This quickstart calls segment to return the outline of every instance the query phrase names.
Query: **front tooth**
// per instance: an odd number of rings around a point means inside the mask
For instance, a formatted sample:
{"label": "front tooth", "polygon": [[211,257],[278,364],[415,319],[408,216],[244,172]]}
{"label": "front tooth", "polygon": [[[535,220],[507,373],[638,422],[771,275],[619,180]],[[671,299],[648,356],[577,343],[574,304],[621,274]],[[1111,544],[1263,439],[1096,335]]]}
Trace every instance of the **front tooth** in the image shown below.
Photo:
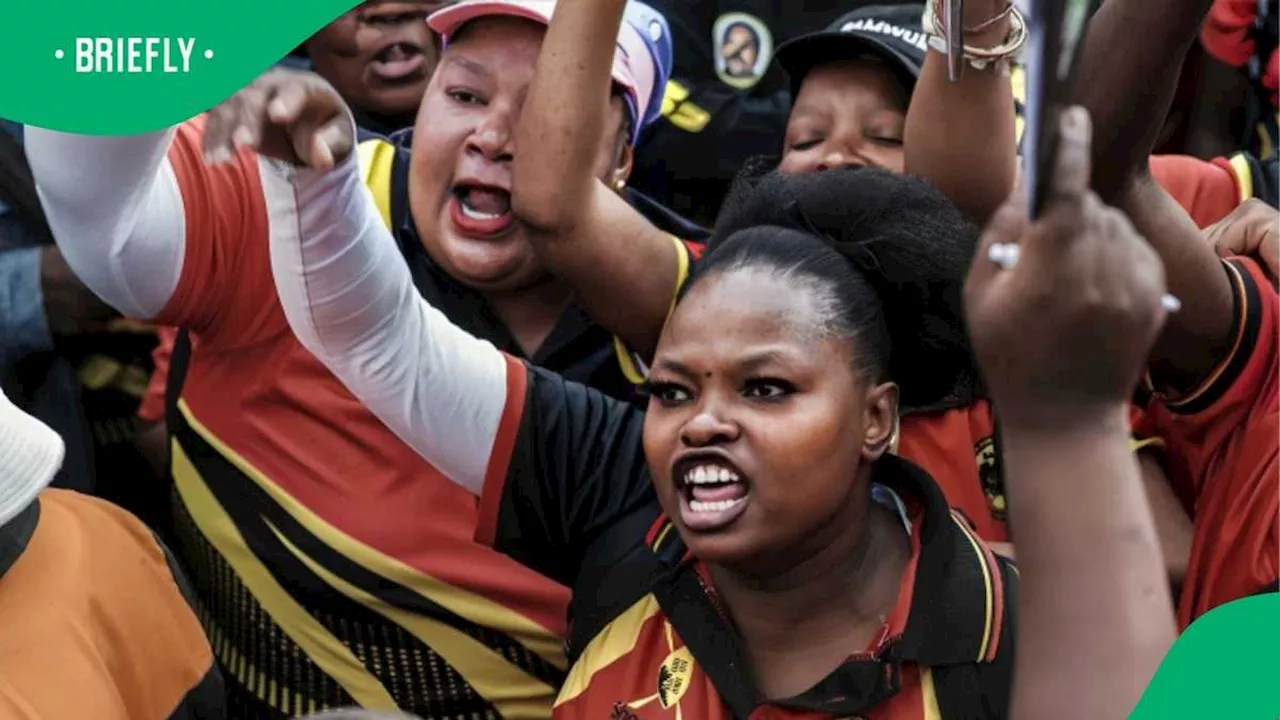
{"label": "front tooth", "polygon": [[475,209],[469,206],[467,203],[463,202],[462,207],[464,214],[473,219],[486,220],[491,220],[496,219],[499,215],[483,212]]}
{"label": "front tooth", "polygon": [[719,483],[725,483],[729,482],[729,471],[722,467],[717,469],[719,470],[717,474]]}
{"label": "front tooth", "polygon": [[708,482],[708,473],[706,467],[700,466],[695,470],[694,477],[694,484],[704,484]]}

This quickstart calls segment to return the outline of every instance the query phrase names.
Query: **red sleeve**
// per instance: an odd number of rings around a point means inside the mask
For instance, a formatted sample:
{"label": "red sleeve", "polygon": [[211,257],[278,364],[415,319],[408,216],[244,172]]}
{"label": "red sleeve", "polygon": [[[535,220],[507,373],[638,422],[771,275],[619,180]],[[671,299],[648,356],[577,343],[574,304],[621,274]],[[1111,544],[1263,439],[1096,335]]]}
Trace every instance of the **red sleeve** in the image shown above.
{"label": "red sleeve", "polygon": [[1251,259],[1233,259],[1225,265],[1231,277],[1235,296],[1236,319],[1231,350],[1198,389],[1178,399],[1157,399],[1150,410],[1168,444],[1170,481],[1194,510],[1194,533],[1190,563],[1179,605],[1179,620],[1184,626],[1213,607],[1257,592],[1280,578],[1280,494],[1277,487],[1280,450],[1280,373],[1277,316],[1280,311],[1280,298],[1260,267]]}
{"label": "red sleeve", "polygon": [[176,329],[169,327],[157,327],[156,332],[158,343],[152,354],[154,369],[149,381],[138,411],[138,417],[150,422],[159,422],[165,418],[165,391],[168,379],[169,364],[177,334]]}
{"label": "red sleeve", "polygon": [[1224,158],[1209,162],[1188,156],[1174,155],[1155,155],[1150,157],[1150,171],[1152,176],[1177,203],[1184,208],[1201,229],[1221,220],[1242,202],[1239,182],[1229,161]]}
{"label": "red sleeve", "polygon": [[188,327],[207,341],[226,347],[250,342],[261,336],[268,325],[273,327],[283,322],[270,267],[268,241],[270,224],[256,154],[243,150],[229,164],[210,166],[204,162],[201,146],[205,117],[201,116],[184,123],[178,130],[168,156],[178,181],[184,208],[186,230],[184,263],[178,284],[166,307],[155,320],[157,324]]}

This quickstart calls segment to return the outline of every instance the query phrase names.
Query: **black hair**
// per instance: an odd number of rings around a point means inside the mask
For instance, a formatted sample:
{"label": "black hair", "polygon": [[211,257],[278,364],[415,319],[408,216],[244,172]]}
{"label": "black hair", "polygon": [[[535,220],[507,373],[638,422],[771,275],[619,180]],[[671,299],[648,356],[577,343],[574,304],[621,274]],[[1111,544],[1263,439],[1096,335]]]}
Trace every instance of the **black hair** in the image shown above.
{"label": "black hair", "polygon": [[844,168],[798,175],[754,171],[739,177],[723,206],[705,256],[698,264],[683,293],[707,276],[732,269],[763,268],[784,275],[816,295],[824,328],[857,342],[857,371],[876,382],[891,380],[901,385],[901,405],[908,411],[968,404],[979,392],[978,374],[964,327],[961,299],[964,280],[978,240],[978,231],[942,193],[924,181],[872,168]]}

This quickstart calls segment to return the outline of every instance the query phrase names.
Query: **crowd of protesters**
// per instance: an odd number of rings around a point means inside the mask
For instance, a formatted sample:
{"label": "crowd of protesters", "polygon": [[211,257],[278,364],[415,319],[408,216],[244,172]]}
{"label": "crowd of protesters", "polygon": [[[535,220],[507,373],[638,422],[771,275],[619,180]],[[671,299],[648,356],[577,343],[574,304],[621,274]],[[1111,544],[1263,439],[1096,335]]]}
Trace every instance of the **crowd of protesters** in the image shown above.
{"label": "crowd of protesters", "polygon": [[716,720],[1126,717],[1179,633],[1216,606],[1280,589],[1280,212],[1277,207],[1277,3],[1266,0],[1104,0],[1090,18],[1060,135],[1042,211],[1030,217],[1024,177],[1027,9],[1006,0],[964,0],[960,76],[949,73],[945,3],[853,0],[366,0],[211,111],[159,132],[119,137],[77,135],[3,122],[0,143],[0,720],[326,718]]}

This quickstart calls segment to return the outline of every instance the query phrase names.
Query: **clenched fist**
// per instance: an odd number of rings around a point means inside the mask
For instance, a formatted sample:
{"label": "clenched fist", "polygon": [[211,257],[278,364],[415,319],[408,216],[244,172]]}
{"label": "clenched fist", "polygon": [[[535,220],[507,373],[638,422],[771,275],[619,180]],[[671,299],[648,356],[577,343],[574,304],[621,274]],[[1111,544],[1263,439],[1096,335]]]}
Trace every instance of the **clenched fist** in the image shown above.
{"label": "clenched fist", "polygon": [[270,70],[209,112],[204,139],[204,151],[208,162],[215,163],[229,161],[239,148],[249,148],[267,157],[320,170],[327,170],[346,158],[355,147],[355,124],[349,109],[337,91],[326,81],[314,73],[284,69]]}

